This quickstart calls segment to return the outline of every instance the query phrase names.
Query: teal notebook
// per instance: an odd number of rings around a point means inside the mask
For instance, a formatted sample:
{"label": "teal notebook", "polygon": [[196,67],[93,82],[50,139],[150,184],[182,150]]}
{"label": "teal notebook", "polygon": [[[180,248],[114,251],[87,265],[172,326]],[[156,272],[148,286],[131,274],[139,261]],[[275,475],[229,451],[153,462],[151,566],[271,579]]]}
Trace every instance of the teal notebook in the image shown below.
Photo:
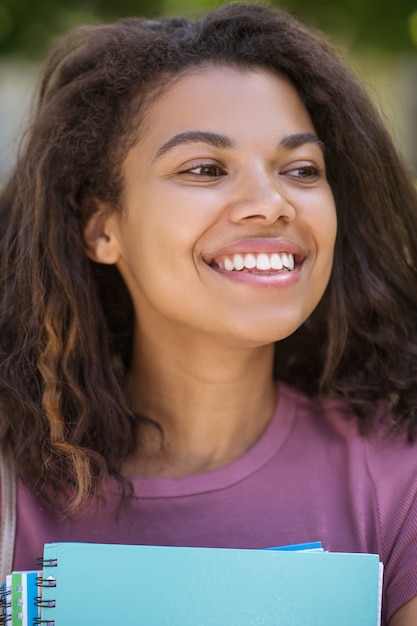
{"label": "teal notebook", "polygon": [[42,583],[42,606],[41,623],[51,626],[115,626],[375,626],[379,623],[380,565],[378,555],[313,552],[136,546],[70,543],[45,544]]}

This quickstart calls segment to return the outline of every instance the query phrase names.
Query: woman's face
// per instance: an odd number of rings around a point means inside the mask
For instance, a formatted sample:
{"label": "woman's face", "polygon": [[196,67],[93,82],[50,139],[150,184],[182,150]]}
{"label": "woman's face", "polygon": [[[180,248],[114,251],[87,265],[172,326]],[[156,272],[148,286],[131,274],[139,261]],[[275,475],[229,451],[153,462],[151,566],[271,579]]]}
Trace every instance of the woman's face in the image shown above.
{"label": "woman's face", "polygon": [[145,332],[198,335],[227,344],[247,347],[266,344],[287,337],[303,323],[317,305],[326,288],[331,271],[336,231],[336,215],[333,196],[326,178],[323,150],[307,111],[293,86],[284,78],[264,70],[244,70],[209,65],[186,74],[168,88],[150,107],[138,142],[129,152],[123,165],[124,187],[122,202],[124,211],[110,215],[106,224],[108,249],[105,262],[116,262],[132,296],[140,328]]}

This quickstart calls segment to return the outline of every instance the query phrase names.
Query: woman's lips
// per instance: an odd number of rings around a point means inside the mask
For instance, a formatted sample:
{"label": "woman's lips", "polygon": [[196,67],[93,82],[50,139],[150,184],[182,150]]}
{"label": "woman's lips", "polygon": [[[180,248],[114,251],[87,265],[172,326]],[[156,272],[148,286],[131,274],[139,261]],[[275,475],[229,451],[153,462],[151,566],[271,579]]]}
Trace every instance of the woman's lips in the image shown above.
{"label": "woman's lips", "polygon": [[306,256],[305,251],[297,242],[282,238],[254,238],[235,242],[225,247],[204,258],[205,262],[213,268],[230,272],[252,272],[256,273],[269,272],[289,272],[302,263]]}

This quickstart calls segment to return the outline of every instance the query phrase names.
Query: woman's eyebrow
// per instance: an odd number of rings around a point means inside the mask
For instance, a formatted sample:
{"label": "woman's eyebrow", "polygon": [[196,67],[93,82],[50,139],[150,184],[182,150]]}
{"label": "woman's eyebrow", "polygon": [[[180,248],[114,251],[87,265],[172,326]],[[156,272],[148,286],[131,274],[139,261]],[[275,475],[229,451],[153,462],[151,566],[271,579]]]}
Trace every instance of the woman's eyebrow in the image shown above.
{"label": "woman's eyebrow", "polygon": [[283,148],[287,150],[295,149],[302,146],[306,144],[312,143],[318,145],[323,152],[324,150],[324,145],[323,143],[316,134],[309,132],[301,132],[297,133],[292,133],[284,136],[279,143],[279,147]]}
{"label": "woman's eyebrow", "polygon": [[[155,161],[172,149],[180,145],[191,143],[205,143],[220,149],[231,149],[235,147],[235,142],[228,136],[223,134],[207,131],[192,130],[180,133],[175,135],[159,148],[153,160]],[[301,132],[297,133],[292,133],[283,137],[279,143],[279,147],[288,150],[294,149],[306,144],[311,143],[318,144],[323,151],[323,144],[316,134],[308,132]]]}
{"label": "woman's eyebrow", "polygon": [[154,157],[154,161],[176,146],[189,143],[205,143],[221,149],[232,149],[235,145],[231,138],[223,134],[206,131],[185,131],[174,136],[161,146]]}

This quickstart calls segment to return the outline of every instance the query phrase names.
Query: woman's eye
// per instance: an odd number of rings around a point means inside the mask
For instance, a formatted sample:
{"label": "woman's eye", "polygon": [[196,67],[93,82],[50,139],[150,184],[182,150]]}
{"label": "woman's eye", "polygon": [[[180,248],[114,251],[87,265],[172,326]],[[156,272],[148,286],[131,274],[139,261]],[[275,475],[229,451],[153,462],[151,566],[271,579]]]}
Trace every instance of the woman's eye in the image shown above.
{"label": "woman's eye", "polygon": [[201,164],[181,171],[180,174],[190,174],[199,177],[213,178],[225,175],[225,170],[218,165],[214,164]]}
{"label": "woman's eye", "polygon": [[317,179],[320,175],[321,171],[317,166],[313,165],[302,165],[304,166],[299,166],[286,170],[282,173],[287,176],[297,179],[304,180],[308,181]]}

